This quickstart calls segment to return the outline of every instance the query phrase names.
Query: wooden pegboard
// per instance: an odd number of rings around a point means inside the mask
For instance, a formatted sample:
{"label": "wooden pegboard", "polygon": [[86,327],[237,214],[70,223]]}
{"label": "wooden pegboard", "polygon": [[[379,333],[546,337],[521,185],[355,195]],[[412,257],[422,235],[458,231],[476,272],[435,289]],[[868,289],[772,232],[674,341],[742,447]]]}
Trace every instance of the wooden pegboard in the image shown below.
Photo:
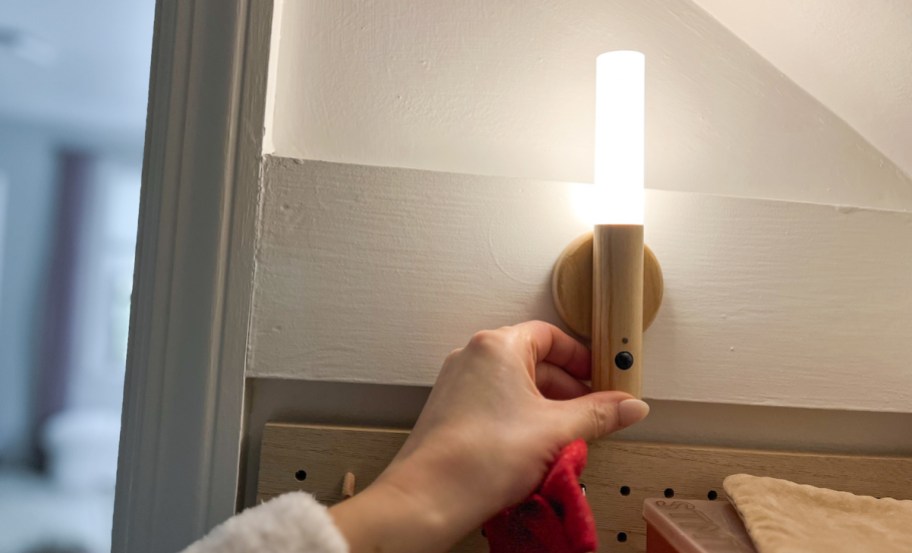
{"label": "wooden pegboard", "polygon": [[[880,497],[912,498],[912,458],[752,450],[624,441],[606,439],[590,444],[589,462],[582,479],[597,522],[601,552],[645,552],[645,525],[641,517],[643,500],[649,497],[661,497],[671,494],[678,499],[707,499],[711,491],[723,500],[722,481],[725,476],[740,472],[787,479],[796,482]],[[356,475],[358,489],[362,489],[376,478],[394,456],[408,435],[407,431],[397,430],[269,423],[264,430],[258,481],[258,501],[266,500],[288,491],[303,490],[314,494],[319,501],[330,504],[341,500],[343,478],[348,471]],[[479,553],[488,549],[479,532],[473,532],[453,550],[462,553]],[[627,540],[619,542],[617,537],[623,533]]]}

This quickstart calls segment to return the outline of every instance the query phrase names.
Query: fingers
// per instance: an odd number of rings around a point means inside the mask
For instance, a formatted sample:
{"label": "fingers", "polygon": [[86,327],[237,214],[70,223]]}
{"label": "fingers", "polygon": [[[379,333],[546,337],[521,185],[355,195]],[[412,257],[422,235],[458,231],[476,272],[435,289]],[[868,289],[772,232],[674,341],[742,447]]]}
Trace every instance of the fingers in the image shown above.
{"label": "fingers", "polygon": [[589,380],[591,372],[591,359],[589,349],[553,325],[540,321],[529,321],[512,327],[517,331],[528,337],[531,345],[535,364],[542,363],[549,363],[561,368],[578,380]]}
{"label": "fingers", "polygon": [[536,366],[535,373],[535,383],[540,392],[547,398],[557,400],[563,400],[576,398],[587,394],[591,391],[589,387],[563,370],[563,369],[549,363],[540,363]]}
{"label": "fingers", "polygon": [[566,402],[561,406],[568,411],[569,427],[574,434],[574,438],[578,437],[587,440],[593,440],[634,424],[645,418],[649,412],[649,405],[622,392],[595,392]]}

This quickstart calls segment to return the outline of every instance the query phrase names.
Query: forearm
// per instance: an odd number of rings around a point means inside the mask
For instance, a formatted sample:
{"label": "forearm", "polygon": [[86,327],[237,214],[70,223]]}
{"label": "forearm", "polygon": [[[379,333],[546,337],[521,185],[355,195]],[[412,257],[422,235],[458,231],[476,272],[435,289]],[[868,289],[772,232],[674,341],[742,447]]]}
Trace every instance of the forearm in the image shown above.
{"label": "forearm", "polygon": [[359,494],[332,507],[330,513],[339,529],[349,542],[351,553],[412,553],[430,553],[447,551],[469,532],[478,527],[497,510],[497,506],[485,504],[479,492],[461,484],[454,472],[463,472],[451,464],[451,456],[426,448],[413,455],[407,454],[394,461],[376,481]]}

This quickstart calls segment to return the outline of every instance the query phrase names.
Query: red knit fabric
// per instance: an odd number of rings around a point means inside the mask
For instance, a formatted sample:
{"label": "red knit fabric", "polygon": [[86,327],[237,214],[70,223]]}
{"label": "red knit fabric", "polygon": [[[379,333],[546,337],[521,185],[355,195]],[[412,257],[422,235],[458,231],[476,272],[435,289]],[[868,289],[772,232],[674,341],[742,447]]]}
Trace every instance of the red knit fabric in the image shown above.
{"label": "red knit fabric", "polygon": [[597,539],[595,525],[590,507],[580,488],[578,479],[585,466],[587,457],[587,446],[583,440],[576,440],[562,450],[538,489],[524,502],[504,510],[486,523],[484,529],[492,553],[588,553],[597,550]]}

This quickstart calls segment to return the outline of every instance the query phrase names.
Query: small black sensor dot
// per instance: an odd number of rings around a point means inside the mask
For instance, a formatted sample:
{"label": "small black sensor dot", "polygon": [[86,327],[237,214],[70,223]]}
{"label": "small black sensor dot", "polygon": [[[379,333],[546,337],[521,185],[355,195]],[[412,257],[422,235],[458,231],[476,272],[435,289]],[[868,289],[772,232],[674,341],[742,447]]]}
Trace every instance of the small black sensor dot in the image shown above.
{"label": "small black sensor dot", "polygon": [[306,471],[302,469],[295,472],[295,476],[296,480],[300,481],[304,481],[307,477],[307,473]]}

